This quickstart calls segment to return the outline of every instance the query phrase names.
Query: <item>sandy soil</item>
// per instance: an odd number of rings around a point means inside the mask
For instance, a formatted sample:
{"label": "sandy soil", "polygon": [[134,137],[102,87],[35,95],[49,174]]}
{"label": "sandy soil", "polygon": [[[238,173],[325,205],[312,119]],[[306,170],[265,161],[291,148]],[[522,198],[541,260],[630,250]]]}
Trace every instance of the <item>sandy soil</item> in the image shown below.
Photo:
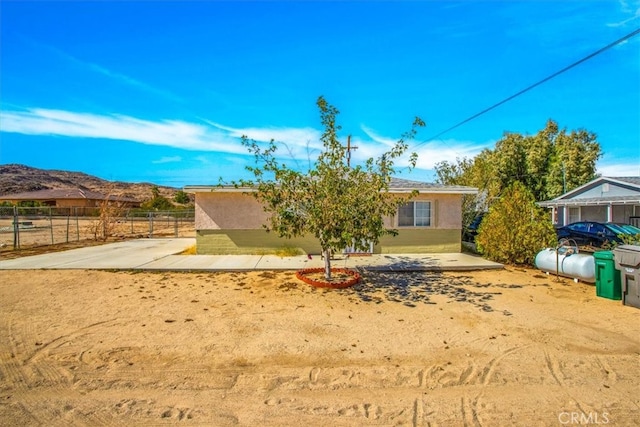
{"label": "sandy soil", "polygon": [[594,286],[546,276],[536,271],[511,268],[500,272],[367,274],[365,283],[348,290],[316,290],[296,279],[293,272],[209,273],[147,273],[92,271],[0,271],[0,425],[142,425],[359,426],[363,425],[442,426],[545,426],[597,424],[635,426],[640,418],[639,368],[640,364],[639,309],[595,296]]}

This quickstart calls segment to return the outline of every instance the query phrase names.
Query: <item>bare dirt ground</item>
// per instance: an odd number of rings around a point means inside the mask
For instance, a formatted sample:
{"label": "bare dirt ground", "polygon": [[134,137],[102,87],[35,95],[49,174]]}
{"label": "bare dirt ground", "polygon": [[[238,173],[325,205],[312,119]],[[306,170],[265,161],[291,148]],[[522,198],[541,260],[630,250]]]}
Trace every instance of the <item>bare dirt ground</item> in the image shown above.
{"label": "bare dirt ground", "polygon": [[366,273],[364,283],[347,290],[317,290],[296,279],[293,272],[207,273],[144,273],[96,271],[0,271],[0,425],[93,426],[99,425],[316,426],[544,426],[602,424],[632,427],[640,417],[639,369],[640,365],[639,309],[596,297],[594,286],[550,277],[533,270],[509,268],[503,271],[463,273]]}
{"label": "bare dirt ground", "polygon": [[[132,222],[123,221],[112,226],[113,235],[104,241],[100,239],[96,240],[93,231],[97,220],[87,219],[81,219],[76,222],[75,218],[69,223],[64,219],[57,218],[52,221],[46,219],[32,220],[33,228],[24,229],[19,232],[20,248],[14,250],[14,238],[11,220],[0,220],[0,259],[8,259],[102,244],[130,239],[147,237],[150,232],[149,221],[144,219]],[[176,231],[179,237],[195,237],[195,230],[192,222],[180,222],[176,228],[172,220],[164,220],[160,219],[155,221],[151,232],[154,237],[176,237]]]}

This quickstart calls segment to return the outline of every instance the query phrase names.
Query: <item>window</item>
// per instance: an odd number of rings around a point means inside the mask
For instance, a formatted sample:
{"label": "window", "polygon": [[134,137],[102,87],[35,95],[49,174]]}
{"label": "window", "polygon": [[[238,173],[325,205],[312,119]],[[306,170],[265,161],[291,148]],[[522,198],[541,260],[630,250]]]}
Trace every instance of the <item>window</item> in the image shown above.
{"label": "window", "polygon": [[400,206],[398,212],[398,227],[407,226],[425,227],[431,225],[431,202],[409,202]]}
{"label": "window", "polygon": [[579,223],[574,223],[568,226],[569,229],[573,231],[586,233],[588,231],[589,225],[588,223],[582,222],[577,222]]}
{"label": "window", "polygon": [[570,207],[568,210],[568,220],[567,224],[570,224],[576,222],[580,220],[580,208],[578,207]]}

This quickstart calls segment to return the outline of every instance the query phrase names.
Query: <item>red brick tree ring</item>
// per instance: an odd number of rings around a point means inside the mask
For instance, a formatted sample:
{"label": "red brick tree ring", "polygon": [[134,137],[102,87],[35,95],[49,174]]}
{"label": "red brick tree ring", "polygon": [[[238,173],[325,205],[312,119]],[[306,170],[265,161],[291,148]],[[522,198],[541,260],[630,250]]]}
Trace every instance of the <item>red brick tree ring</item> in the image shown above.
{"label": "red brick tree ring", "polygon": [[296,272],[296,277],[306,283],[312,286],[322,288],[343,289],[353,286],[361,280],[360,274],[354,270],[343,268],[332,268],[332,280],[325,280],[325,268],[308,268]]}

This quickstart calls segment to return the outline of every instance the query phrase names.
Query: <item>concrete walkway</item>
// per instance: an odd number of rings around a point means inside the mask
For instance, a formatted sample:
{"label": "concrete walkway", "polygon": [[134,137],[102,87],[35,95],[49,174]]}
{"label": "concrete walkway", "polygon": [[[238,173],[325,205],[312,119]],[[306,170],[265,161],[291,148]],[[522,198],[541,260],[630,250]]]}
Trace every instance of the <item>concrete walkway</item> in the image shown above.
{"label": "concrete walkway", "polygon": [[[6,260],[0,260],[0,270],[51,269],[101,269],[167,271],[235,271],[258,270],[296,270],[323,266],[323,261],[320,256],[307,256],[281,257],[273,255],[176,255],[195,244],[195,238],[173,238],[171,239],[144,239],[121,242]],[[336,257],[332,262],[332,267],[365,268],[371,270],[398,271],[460,271],[467,270],[500,269],[503,265],[489,261],[477,256],[463,253],[445,253],[441,254],[406,254],[398,255],[378,254],[367,256]]]}

